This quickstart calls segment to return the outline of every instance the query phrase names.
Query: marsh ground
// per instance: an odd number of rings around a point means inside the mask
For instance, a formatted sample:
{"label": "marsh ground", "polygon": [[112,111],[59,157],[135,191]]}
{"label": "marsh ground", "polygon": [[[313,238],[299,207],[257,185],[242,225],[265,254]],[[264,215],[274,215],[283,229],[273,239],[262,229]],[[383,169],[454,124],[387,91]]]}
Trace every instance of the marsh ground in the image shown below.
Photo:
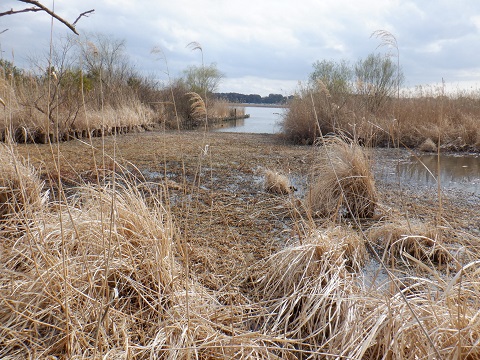
{"label": "marsh ground", "polygon": [[[58,164],[63,186],[69,188],[82,181],[96,182],[97,169],[113,169],[114,159],[119,165],[116,170],[127,169],[138,178],[144,178],[157,195],[162,197],[167,207],[174,216],[179,235],[178,246],[182,249],[188,248],[190,268],[205,286],[212,289],[231,290],[240,303],[241,297],[248,294],[249,282],[260,262],[303,233],[305,224],[310,221],[302,209],[301,202],[306,193],[309,169],[315,161],[317,147],[290,145],[276,135],[235,133],[171,132],[154,131],[142,133],[92,139],[92,143],[78,140],[52,145],[18,145],[18,152],[30,161],[54,189],[57,185]],[[427,188],[400,182],[395,174],[395,165],[409,153],[390,149],[370,149],[371,157],[379,195],[376,218],[361,225],[368,227],[370,223],[387,218],[403,217],[416,218],[479,236],[480,220],[480,199],[470,194],[450,191],[442,192],[440,208],[436,188]],[[290,195],[273,195],[263,190],[263,176],[266,169],[275,170],[288,176],[297,191]],[[318,225],[326,219],[316,219]]]}

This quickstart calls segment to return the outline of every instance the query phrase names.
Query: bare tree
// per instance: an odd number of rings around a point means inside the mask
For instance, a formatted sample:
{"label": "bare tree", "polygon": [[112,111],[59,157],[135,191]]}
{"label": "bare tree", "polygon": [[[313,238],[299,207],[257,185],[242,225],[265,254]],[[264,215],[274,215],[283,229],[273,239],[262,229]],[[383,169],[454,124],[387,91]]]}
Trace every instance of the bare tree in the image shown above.
{"label": "bare tree", "polygon": [[80,20],[80,18],[84,16],[86,17],[94,12],[94,9],[86,11],[80,14],[72,24],[58,15],[53,11],[43,5],[38,1],[30,0],[18,0],[19,2],[32,5],[32,7],[28,7],[23,9],[17,10],[11,9],[7,11],[0,12],[0,16],[12,15],[20,13],[31,12],[41,12],[41,11],[45,12],[62,23],[66,26],[72,31],[76,34],[79,35],[75,28],[76,23]]}

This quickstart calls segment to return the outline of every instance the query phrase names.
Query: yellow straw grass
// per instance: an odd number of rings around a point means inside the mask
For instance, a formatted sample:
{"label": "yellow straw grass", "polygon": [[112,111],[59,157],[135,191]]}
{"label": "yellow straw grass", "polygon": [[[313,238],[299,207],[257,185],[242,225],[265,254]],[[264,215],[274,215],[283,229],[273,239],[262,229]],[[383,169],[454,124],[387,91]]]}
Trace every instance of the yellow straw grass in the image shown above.
{"label": "yellow straw grass", "polygon": [[43,183],[39,178],[35,170],[24,161],[17,157],[13,148],[0,143],[0,228],[2,219],[20,214],[30,213],[30,215],[41,207],[44,201],[42,194]]}
{"label": "yellow straw grass", "polygon": [[307,206],[311,211],[313,215],[328,216],[336,216],[339,212],[343,215],[364,218],[373,216],[376,205],[377,195],[373,176],[368,158],[363,148],[352,142],[347,142],[338,137],[326,138],[312,172],[312,177],[306,200]]}
{"label": "yellow straw grass", "polygon": [[370,241],[378,247],[383,253],[385,261],[389,263],[398,259],[402,259],[405,263],[410,263],[410,257],[417,259],[422,263],[427,262],[441,265],[445,265],[453,259],[453,255],[449,251],[448,246],[445,242],[445,236],[444,232],[441,228],[415,220],[408,221],[403,219],[393,221],[380,223],[373,226],[367,231],[367,235]]}
{"label": "yellow straw grass", "polygon": [[366,252],[363,240],[354,231],[338,227],[316,230],[302,242],[298,242],[271,256],[266,262],[263,276],[258,280],[258,287],[259,297],[264,301],[268,301],[266,318],[260,318],[263,331],[295,339],[297,346],[306,351],[318,350],[317,346],[325,341],[341,327],[348,313],[350,295],[358,290],[352,279],[352,269],[359,269],[360,264],[365,260]]}
{"label": "yellow straw grass", "polygon": [[291,192],[291,187],[290,182],[287,176],[271,170],[265,170],[264,186],[265,190],[272,193],[277,194],[287,194]]}

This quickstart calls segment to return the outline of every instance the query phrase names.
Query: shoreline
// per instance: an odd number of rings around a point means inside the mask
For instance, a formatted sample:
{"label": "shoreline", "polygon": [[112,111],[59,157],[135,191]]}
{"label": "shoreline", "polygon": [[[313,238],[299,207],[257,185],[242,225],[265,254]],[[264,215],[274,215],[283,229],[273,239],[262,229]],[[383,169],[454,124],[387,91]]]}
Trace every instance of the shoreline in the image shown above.
{"label": "shoreline", "polygon": [[287,108],[288,106],[289,105],[275,104],[259,104],[241,103],[228,103],[229,106],[234,107],[256,107],[275,108]]}

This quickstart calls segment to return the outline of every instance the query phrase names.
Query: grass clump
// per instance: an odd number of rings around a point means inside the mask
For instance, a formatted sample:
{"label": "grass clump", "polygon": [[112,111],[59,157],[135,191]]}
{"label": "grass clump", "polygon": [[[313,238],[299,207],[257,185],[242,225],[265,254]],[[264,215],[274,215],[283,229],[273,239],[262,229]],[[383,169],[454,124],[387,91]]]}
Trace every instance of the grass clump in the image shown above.
{"label": "grass clump", "polygon": [[13,243],[2,245],[0,276],[2,285],[0,289],[2,327],[0,345],[2,357],[28,354],[32,357],[55,355],[94,357],[100,353],[122,348],[124,343],[143,338],[148,343],[148,334],[170,307],[176,290],[173,280],[176,268],[171,253],[173,237],[173,229],[165,211],[159,204],[149,209],[133,187],[103,188],[86,187],[80,189],[83,194],[70,204],[58,204],[55,211],[44,211],[35,215],[38,221]]}
{"label": "grass clump", "polygon": [[30,166],[19,158],[12,147],[0,144],[0,221],[5,220],[7,217],[14,218],[18,215],[22,215],[21,220],[26,213],[31,215],[41,207],[43,203],[42,191],[43,187],[43,183],[38,176],[34,168]]}
{"label": "grass clump", "polygon": [[330,338],[344,327],[351,304],[351,295],[358,291],[352,278],[352,270],[358,269],[367,256],[364,240],[352,230],[339,227],[315,230],[302,241],[298,241],[273,255],[266,261],[264,273],[258,284],[259,295],[263,301],[267,301],[267,317],[261,319],[264,332],[288,338],[304,351],[328,351],[328,344],[323,347],[319,344],[327,344]]}
{"label": "grass clump", "polygon": [[420,144],[419,149],[420,151],[429,152],[437,152],[437,147],[433,140],[429,138],[427,138],[424,142]]}
{"label": "grass clump", "polygon": [[373,176],[368,158],[363,148],[353,142],[347,142],[339,137],[325,138],[324,146],[313,168],[311,181],[306,200],[307,206],[313,215],[328,216],[336,216],[339,212],[343,215],[363,218],[372,217],[375,210],[377,195]]}
{"label": "grass clump", "polygon": [[272,193],[277,194],[289,194],[291,191],[291,185],[289,180],[287,176],[271,170],[265,170],[264,186],[265,190]]}
{"label": "grass clump", "polygon": [[368,237],[378,248],[382,250],[384,259],[388,263],[401,259],[407,264],[411,263],[411,258],[418,260],[421,264],[426,263],[441,265],[446,265],[453,259],[453,255],[449,252],[442,229],[432,225],[426,224],[417,220],[410,221],[402,220],[395,221],[376,224],[368,230]]}

